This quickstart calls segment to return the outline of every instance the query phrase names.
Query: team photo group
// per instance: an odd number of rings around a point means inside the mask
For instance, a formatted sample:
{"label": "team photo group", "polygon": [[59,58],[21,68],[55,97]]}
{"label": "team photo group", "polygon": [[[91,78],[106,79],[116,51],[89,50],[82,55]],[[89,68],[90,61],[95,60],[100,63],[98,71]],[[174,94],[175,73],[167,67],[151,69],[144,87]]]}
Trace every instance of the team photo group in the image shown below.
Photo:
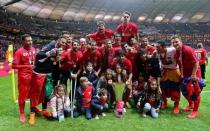
{"label": "team photo group", "polygon": [[[181,36],[176,34],[171,37],[169,42],[161,40],[150,43],[149,38],[145,35],[140,35],[137,25],[130,20],[132,16],[128,11],[122,12],[122,22],[113,30],[109,29],[106,25],[104,21],[98,21],[96,32],[89,34],[82,38],[76,38],[67,31],[63,31],[57,40],[52,41],[40,50],[33,47],[33,42],[32,37],[28,34],[21,35],[22,47],[15,52],[12,68],[17,70],[18,84],[18,93],[19,121],[22,123],[26,122],[29,116],[29,125],[34,125],[36,121],[36,116],[41,115],[51,120],[57,120],[60,122],[64,121],[66,117],[70,117],[75,118],[84,115],[86,119],[99,119],[106,116],[106,112],[115,113],[116,117],[122,118],[128,108],[133,108],[144,117],[150,116],[157,119],[160,111],[168,107],[167,99],[171,99],[174,105],[171,112],[175,115],[179,115],[181,110],[188,112],[187,118],[191,119],[199,116],[199,107],[201,99],[201,92],[205,84],[205,76],[207,60],[207,54],[202,44],[198,42],[195,49],[182,42]],[[185,107],[181,107],[179,102],[182,94],[189,104]],[[30,114],[25,113],[25,107],[27,98],[30,102]],[[42,110],[39,108],[41,103]]]}

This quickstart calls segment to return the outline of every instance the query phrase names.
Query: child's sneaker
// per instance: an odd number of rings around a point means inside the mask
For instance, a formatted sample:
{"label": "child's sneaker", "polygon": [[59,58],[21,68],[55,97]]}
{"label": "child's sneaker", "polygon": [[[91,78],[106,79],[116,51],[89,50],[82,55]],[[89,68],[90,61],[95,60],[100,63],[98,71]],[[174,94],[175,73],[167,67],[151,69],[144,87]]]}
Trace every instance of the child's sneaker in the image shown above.
{"label": "child's sneaker", "polygon": [[198,111],[194,111],[192,112],[186,117],[190,119],[194,119],[194,118],[198,117]]}
{"label": "child's sneaker", "polygon": [[126,109],[124,107],[123,109],[124,113],[126,113]]}
{"label": "child's sneaker", "polygon": [[97,116],[96,114],[95,119],[97,119],[98,121],[99,117],[98,114]]}
{"label": "child's sneaker", "polygon": [[105,117],[107,115],[104,113],[102,113],[102,116]]}
{"label": "child's sneaker", "polygon": [[42,110],[42,115],[47,118],[52,118],[52,114],[45,109]]}
{"label": "child's sneaker", "polygon": [[142,117],[146,118],[146,113],[144,113],[143,112]]}
{"label": "child's sneaker", "polygon": [[178,107],[174,107],[173,112],[175,115],[179,114],[179,108]]}
{"label": "child's sneaker", "polygon": [[19,117],[19,121],[22,123],[23,123],[27,120],[26,119],[25,113],[21,113]]}
{"label": "child's sneaker", "polygon": [[34,125],[35,123],[35,113],[30,113],[29,122],[30,125]]}

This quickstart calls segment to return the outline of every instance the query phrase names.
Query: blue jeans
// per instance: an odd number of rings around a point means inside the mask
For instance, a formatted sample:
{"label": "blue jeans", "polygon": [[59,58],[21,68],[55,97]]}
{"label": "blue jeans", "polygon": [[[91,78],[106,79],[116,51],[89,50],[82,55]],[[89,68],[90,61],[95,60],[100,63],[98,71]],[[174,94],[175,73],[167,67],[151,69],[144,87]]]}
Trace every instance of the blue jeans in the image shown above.
{"label": "blue jeans", "polygon": [[145,113],[146,112],[150,112],[152,117],[155,118],[159,117],[158,116],[158,112],[155,111],[157,110],[148,103],[145,103],[144,108]]}
{"label": "blue jeans", "polygon": [[91,109],[89,106],[88,108],[82,107],[81,110],[81,112],[75,111],[74,112],[73,116],[76,117],[77,117],[81,114],[85,114],[85,115],[88,120],[92,118],[92,114]]}
{"label": "blue jeans", "polygon": [[92,118],[92,114],[90,106],[89,108],[82,108],[81,112],[82,110],[82,113],[84,113],[87,119],[91,119]]}
{"label": "blue jeans", "polygon": [[102,110],[98,108],[91,108],[93,109],[93,113],[94,115],[98,115],[104,112],[108,111],[108,104],[104,104],[106,105],[103,105],[103,109]]}

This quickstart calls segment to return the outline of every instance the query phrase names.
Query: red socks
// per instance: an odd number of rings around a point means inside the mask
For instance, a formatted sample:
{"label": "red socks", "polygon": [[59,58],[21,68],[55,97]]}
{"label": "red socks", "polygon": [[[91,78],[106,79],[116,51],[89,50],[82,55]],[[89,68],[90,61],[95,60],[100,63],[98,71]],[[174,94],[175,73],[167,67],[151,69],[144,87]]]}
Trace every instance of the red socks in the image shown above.
{"label": "red socks", "polygon": [[26,113],[25,112],[24,110],[25,106],[25,102],[23,103],[19,103],[19,108],[20,114]]}

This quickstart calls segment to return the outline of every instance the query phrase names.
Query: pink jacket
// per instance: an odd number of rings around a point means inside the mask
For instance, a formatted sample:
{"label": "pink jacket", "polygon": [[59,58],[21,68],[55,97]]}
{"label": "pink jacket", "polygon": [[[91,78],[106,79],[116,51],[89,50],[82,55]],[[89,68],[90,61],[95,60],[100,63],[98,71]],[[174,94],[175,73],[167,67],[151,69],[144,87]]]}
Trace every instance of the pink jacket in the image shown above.
{"label": "pink jacket", "polygon": [[56,94],[55,96],[51,98],[50,103],[49,101],[48,106],[51,111],[54,118],[57,118],[58,114],[58,112],[63,112],[65,108],[66,109],[69,109],[70,107],[70,101],[68,96],[64,96],[60,97],[60,96]]}

